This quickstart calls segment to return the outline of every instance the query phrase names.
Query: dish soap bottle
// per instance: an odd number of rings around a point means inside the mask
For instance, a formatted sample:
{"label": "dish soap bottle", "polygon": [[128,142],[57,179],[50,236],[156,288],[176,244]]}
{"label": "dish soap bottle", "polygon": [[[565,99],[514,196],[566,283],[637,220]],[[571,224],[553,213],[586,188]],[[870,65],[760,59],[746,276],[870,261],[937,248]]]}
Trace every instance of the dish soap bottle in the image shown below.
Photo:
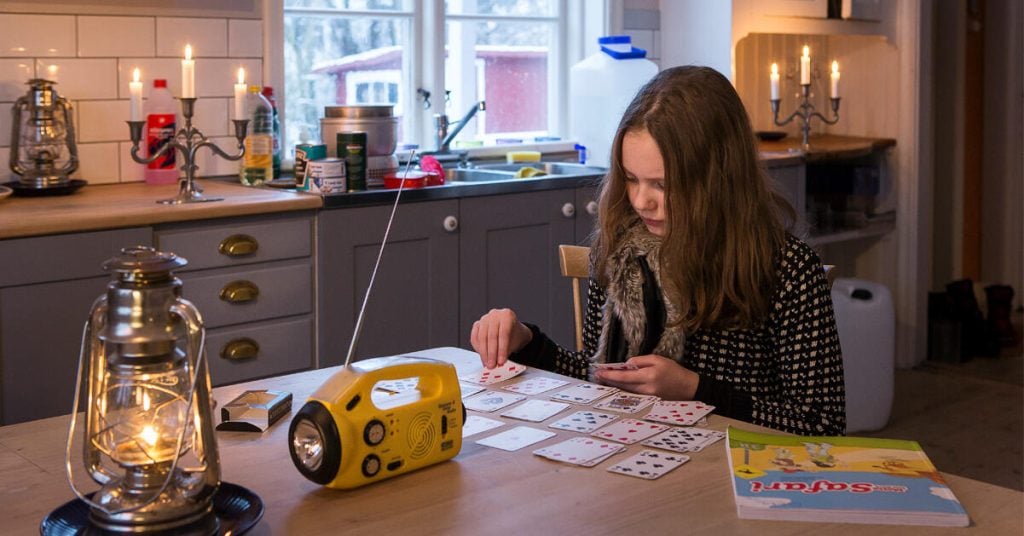
{"label": "dish soap bottle", "polygon": [[[163,79],[155,79],[153,83],[153,90],[144,105],[144,114],[146,119],[145,136],[146,157],[155,153],[164,145],[175,137],[176,129],[176,109],[174,99],[167,87],[167,81]],[[177,181],[179,174],[176,164],[176,150],[171,148],[159,158],[145,166],[144,173],[145,183],[157,185],[164,184],[172,184]]]}
{"label": "dish soap bottle", "polygon": [[260,87],[254,85],[249,87],[249,92],[247,98],[247,107],[249,111],[250,127],[250,132],[245,141],[245,152],[240,170],[240,181],[246,185],[259,185],[273,178],[273,110],[268,100],[260,94]]}
{"label": "dish soap bottle", "polygon": [[272,108],[273,114],[273,149],[272,156],[273,178],[276,179],[280,178],[281,172],[281,150],[282,144],[280,128],[279,113],[274,95],[273,88],[269,86],[264,86],[262,90],[262,94],[269,102]]}

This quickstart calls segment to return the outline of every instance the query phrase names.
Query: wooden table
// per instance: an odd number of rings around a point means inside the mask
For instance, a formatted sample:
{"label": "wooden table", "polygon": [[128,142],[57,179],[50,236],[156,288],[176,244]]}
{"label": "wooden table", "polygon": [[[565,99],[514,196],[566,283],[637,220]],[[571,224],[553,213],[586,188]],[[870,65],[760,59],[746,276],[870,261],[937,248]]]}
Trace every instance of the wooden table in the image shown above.
{"label": "wooden table", "polygon": [[[1021,534],[1024,493],[948,474],[946,479],[971,516],[972,524],[968,529],[738,520],[722,441],[700,453],[691,453],[691,461],[657,480],[647,481],[606,472],[606,468],[643,448],[638,444],[591,469],[569,466],[531,455],[534,449],[578,435],[560,430],[554,438],[512,453],[474,444],[474,440],[509,428],[503,427],[468,438],[455,459],[355,490],[342,491],[325,488],[304,479],[291,463],[287,443],[288,415],[262,435],[238,432],[217,434],[224,480],[245,486],[261,496],[267,511],[253,534],[619,534],[856,534],[887,535],[959,533],[969,531],[979,534]],[[40,521],[55,508],[73,497],[64,476],[63,465],[68,416],[0,427],[0,519],[4,520],[0,533],[36,534]],[[335,369],[323,369],[215,389],[215,399],[222,405],[247,389],[278,389],[293,393],[293,410],[297,410],[309,395]],[[723,430],[730,424],[756,430],[761,428],[712,415],[706,427]],[[412,353],[426,356],[449,355],[464,359],[466,352],[454,348]],[[526,374],[549,375],[532,369]]]}

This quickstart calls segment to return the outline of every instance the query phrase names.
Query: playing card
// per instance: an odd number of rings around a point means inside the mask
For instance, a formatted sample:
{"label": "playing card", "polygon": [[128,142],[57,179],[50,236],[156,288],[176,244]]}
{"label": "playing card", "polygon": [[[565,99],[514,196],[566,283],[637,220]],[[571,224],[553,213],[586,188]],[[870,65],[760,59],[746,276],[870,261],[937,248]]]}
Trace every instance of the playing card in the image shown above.
{"label": "playing card", "polygon": [[503,386],[502,389],[530,396],[551,390],[568,384],[569,382],[545,376],[537,376],[524,379],[515,383]]}
{"label": "playing card", "polygon": [[526,397],[518,394],[493,391],[485,391],[465,399],[464,404],[467,409],[483,412],[492,412],[525,399]]}
{"label": "playing card", "polygon": [[636,394],[619,392],[607,397],[594,405],[594,409],[602,409],[632,413],[638,412],[657,401],[658,397],[651,395],[640,395]]}
{"label": "playing card", "polygon": [[650,480],[656,479],[679,466],[687,462],[690,458],[686,455],[665,453],[651,450],[644,450],[633,456],[622,460],[607,469],[610,472],[622,474]]}
{"label": "playing card", "polygon": [[541,422],[569,407],[570,404],[546,400],[527,400],[527,401],[502,413],[503,416],[533,422]]}
{"label": "playing card", "polygon": [[592,366],[597,370],[637,370],[639,367],[625,363],[620,362],[618,363],[594,363]]}
{"label": "playing card", "polygon": [[605,396],[618,392],[617,388],[603,385],[588,383],[581,383],[553,394],[549,398],[579,404],[589,404]]}
{"label": "playing card", "polygon": [[549,427],[553,428],[585,433],[589,433],[615,420],[617,416],[613,414],[591,411],[579,411],[550,424]]}
{"label": "playing card", "polygon": [[533,451],[533,454],[557,461],[588,467],[592,467],[614,454],[626,450],[624,446],[587,437],[576,437],[559,443]]}
{"label": "playing card", "polygon": [[610,440],[629,445],[637,442],[664,431],[669,428],[667,425],[642,421],[635,419],[622,419],[617,421],[591,433],[592,436]]}
{"label": "playing card", "polygon": [[484,387],[472,384],[461,382],[459,382],[461,393],[461,397],[464,399],[482,391],[485,389]]}
{"label": "playing card", "polygon": [[526,370],[526,366],[515,363],[511,361],[507,361],[504,365],[490,369],[482,369],[476,372],[460,377],[460,380],[481,385],[490,385],[510,379],[517,376]]}
{"label": "playing card", "polygon": [[463,427],[462,437],[464,438],[482,432],[505,425],[502,421],[497,420],[475,415],[468,415],[464,426]]}
{"label": "playing card", "polygon": [[479,444],[508,451],[515,451],[527,446],[547,439],[556,435],[556,433],[523,426],[519,426],[509,430],[475,441]]}
{"label": "playing card", "polygon": [[659,401],[654,404],[644,419],[651,421],[661,422],[674,425],[694,425],[699,420],[712,411],[714,407],[698,401]]}
{"label": "playing card", "polygon": [[692,427],[682,428],[674,427],[666,431],[643,441],[642,445],[680,452],[699,452],[709,445],[725,437],[725,432]]}

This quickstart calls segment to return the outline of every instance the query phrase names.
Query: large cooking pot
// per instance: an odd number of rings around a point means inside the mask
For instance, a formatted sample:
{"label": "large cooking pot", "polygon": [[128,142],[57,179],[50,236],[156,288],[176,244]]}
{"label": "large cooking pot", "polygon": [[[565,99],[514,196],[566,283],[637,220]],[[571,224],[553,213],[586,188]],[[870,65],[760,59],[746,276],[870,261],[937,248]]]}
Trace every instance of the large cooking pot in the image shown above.
{"label": "large cooking pot", "polygon": [[393,105],[359,105],[355,106],[333,106],[325,107],[325,117],[320,120],[321,141],[327,146],[328,156],[337,156],[336,140],[338,132],[367,132],[367,156],[388,156],[394,153],[397,143],[397,134],[398,118],[393,117]]}

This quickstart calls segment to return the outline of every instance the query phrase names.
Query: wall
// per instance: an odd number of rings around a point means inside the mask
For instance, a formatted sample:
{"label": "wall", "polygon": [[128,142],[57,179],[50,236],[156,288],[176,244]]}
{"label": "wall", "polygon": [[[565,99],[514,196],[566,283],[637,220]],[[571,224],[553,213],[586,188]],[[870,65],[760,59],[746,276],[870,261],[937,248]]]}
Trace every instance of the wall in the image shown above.
{"label": "wall", "polygon": [[[177,96],[181,89],[180,60],[186,42],[192,44],[196,60],[196,90],[198,99],[193,124],[225,150],[237,151],[237,142],[229,133],[232,87],[238,67],[245,67],[249,83],[262,84],[263,30],[256,2],[221,0],[161,2],[146,0],[131,3],[94,0],[42,3],[10,2],[0,3],[0,107],[9,108],[26,90],[25,81],[35,77],[46,77],[52,64],[57,70],[57,92],[73,102],[80,165],[73,177],[86,180],[91,184],[142,181],[142,166],[131,161],[128,126],[128,84],[133,68],[140,68],[148,96],[154,78],[167,78],[170,91]],[[9,170],[11,114],[0,112],[0,183],[17,179]],[[237,172],[237,163],[213,157],[207,148],[198,152],[199,175],[231,174]]]}
{"label": "wall", "polygon": [[[647,50],[647,58],[660,66],[662,57],[661,46],[661,14],[658,0],[625,0],[622,4],[621,25],[621,33],[630,36],[633,46]],[[591,47],[587,55],[597,51],[597,46],[594,42]],[[619,29],[613,28],[613,33],[618,33]]]}

